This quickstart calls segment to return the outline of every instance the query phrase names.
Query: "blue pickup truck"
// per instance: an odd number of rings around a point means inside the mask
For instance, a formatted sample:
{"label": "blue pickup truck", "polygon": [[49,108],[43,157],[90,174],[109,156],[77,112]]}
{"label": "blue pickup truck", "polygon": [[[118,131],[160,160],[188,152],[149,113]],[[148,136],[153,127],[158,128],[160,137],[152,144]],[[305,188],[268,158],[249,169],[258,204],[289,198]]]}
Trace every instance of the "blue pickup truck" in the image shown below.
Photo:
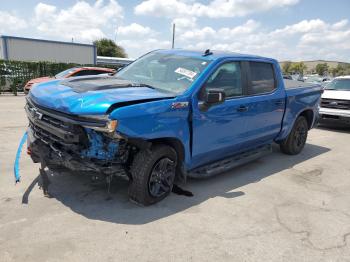
{"label": "blue pickup truck", "polygon": [[282,152],[292,155],[300,153],[306,142],[308,131],[313,127],[318,116],[318,106],[322,91],[321,86],[283,79],[278,62],[274,59],[228,52],[173,50],[157,50],[144,55],[112,76],[91,76],[52,81],[34,86],[27,97],[26,110],[29,121],[28,134],[28,152],[35,163],[41,163],[41,175],[46,168],[55,171],[63,168],[111,181],[114,176],[126,176],[130,181],[128,194],[131,200],[144,205],[156,203],[166,197],[171,191],[174,184],[183,181],[188,177],[198,178],[212,176],[262,156],[270,152],[272,143],[279,143]]}

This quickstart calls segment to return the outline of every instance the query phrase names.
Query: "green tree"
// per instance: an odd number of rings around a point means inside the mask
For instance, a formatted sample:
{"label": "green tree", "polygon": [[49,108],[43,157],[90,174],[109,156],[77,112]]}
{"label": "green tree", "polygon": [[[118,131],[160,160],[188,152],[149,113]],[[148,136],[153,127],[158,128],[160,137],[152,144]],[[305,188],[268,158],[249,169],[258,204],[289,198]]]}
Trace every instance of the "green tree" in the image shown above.
{"label": "green tree", "polygon": [[307,66],[302,62],[294,62],[296,63],[292,63],[292,65],[290,67],[290,71],[294,73],[297,73],[303,75],[305,70],[307,69]]}
{"label": "green tree", "polygon": [[97,55],[103,56],[114,57],[119,57],[126,58],[127,56],[126,52],[125,52],[124,48],[118,45],[113,41],[109,39],[104,38],[94,41],[94,44],[97,48]]}
{"label": "green tree", "polygon": [[292,71],[291,70],[290,71],[292,63],[289,61],[285,61],[287,62],[284,62],[282,67],[283,73],[288,74]]}
{"label": "green tree", "polygon": [[316,73],[321,76],[323,76],[328,72],[329,68],[328,64],[326,63],[320,63],[316,65]]}

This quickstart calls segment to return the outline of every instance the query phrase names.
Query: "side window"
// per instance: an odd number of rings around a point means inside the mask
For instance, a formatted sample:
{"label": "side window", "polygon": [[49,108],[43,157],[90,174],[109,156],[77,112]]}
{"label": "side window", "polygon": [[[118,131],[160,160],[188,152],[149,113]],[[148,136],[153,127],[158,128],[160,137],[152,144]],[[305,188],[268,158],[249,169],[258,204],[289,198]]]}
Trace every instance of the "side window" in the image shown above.
{"label": "side window", "polygon": [[250,64],[251,88],[250,93],[253,94],[267,93],[272,91],[276,88],[274,74],[273,65],[269,63],[259,62],[250,62]]}
{"label": "side window", "polygon": [[241,72],[240,62],[229,62],[220,66],[210,77],[207,81],[205,85],[205,89],[209,89],[216,88],[225,90],[226,97],[242,96],[243,94]]}

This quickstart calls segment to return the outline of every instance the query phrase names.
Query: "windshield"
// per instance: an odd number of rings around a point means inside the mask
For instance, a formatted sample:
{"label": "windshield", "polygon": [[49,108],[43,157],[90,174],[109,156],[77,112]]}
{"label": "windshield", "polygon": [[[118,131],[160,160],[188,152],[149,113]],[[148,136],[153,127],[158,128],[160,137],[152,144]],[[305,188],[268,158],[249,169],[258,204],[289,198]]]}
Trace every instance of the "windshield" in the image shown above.
{"label": "windshield", "polygon": [[307,82],[311,83],[318,82],[316,83],[321,82],[322,79],[320,77],[316,76],[311,76],[309,77],[304,81]]}
{"label": "windshield", "polygon": [[327,90],[350,90],[350,79],[334,79],[334,80],[327,84],[328,85],[324,88]]}
{"label": "windshield", "polygon": [[116,77],[134,82],[143,85],[147,85],[160,90],[180,94],[190,87],[193,81],[200,75],[210,62],[210,61],[203,59],[171,54],[158,52],[154,53],[151,53],[144,56],[134,62],[117,73]]}
{"label": "windshield", "polygon": [[65,70],[55,75],[55,78],[63,78],[70,74],[74,72],[74,68],[70,68],[70,69]]}

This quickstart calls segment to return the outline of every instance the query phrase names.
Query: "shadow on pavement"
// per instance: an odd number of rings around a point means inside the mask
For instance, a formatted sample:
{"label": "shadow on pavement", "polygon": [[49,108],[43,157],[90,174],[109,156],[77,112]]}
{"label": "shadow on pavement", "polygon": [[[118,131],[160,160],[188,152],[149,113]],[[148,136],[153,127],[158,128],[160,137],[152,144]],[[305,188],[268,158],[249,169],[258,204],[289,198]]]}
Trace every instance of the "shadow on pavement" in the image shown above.
{"label": "shadow on pavement", "polygon": [[319,129],[327,131],[335,132],[346,133],[350,133],[350,125],[348,125],[336,123],[330,124],[332,123],[321,123],[323,124],[318,124],[317,129]]}
{"label": "shadow on pavement", "polygon": [[[236,168],[231,171],[210,178],[197,180],[190,180],[184,185],[184,189],[191,191],[195,195],[192,197],[188,197],[172,194],[164,200],[155,205],[147,207],[141,207],[129,202],[127,194],[128,181],[121,179],[114,179],[111,189],[111,198],[108,197],[106,185],[101,186],[91,186],[89,176],[79,175],[74,175],[67,173],[55,173],[50,175],[51,183],[49,189],[52,199],[56,199],[68,207],[73,211],[89,219],[105,221],[124,224],[145,224],[177,213],[200,204],[208,199],[217,197],[234,198],[239,197],[245,194],[239,188],[248,184],[258,182],[263,179],[308,160],[330,151],[330,149],[312,144],[307,144],[301,154],[294,156],[290,156],[280,153],[278,147],[274,146],[274,152],[270,155],[240,167]],[[30,186],[31,188],[37,181],[34,180]],[[26,192],[26,198],[28,198],[28,189]]]}

